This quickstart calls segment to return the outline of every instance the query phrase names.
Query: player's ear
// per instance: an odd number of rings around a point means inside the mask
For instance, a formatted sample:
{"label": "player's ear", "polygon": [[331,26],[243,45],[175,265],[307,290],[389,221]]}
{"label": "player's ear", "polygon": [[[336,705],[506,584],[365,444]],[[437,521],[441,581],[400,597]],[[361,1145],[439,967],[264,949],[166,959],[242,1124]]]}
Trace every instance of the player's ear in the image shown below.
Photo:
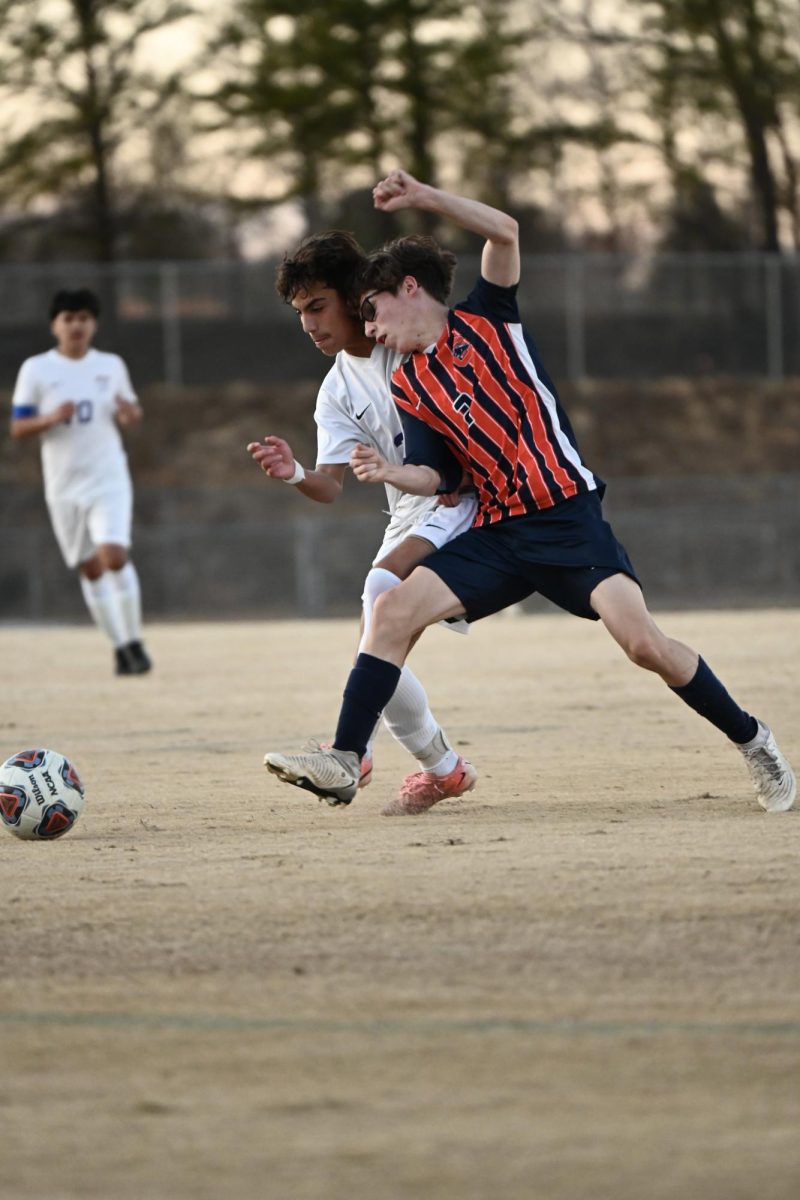
{"label": "player's ear", "polygon": [[401,291],[407,295],[413,295],[419,290],[420,286],[415,277],[409,275],[403,278],[401,285]]}

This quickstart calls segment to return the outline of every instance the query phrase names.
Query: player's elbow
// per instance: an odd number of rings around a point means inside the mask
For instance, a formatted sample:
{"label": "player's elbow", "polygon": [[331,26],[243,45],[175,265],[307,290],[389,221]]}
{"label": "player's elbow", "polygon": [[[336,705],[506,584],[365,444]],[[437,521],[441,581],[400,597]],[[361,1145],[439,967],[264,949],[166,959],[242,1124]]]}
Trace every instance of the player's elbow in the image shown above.
{"label": "player's elbow", "polygon": [[519,225],[516,219],[507,214],[501,213],[497,233],[492,237],[492,241],[504,245],[514,245],[518,243],[519,239]]}
{"label": "player's elbow", "polygon": [[319,494],[315,494],[312,498],[323,504],[331,504],[337,501],[342,494],[343,488],[341,483],[331,480]]}
{"label": "player's elbow", "polygon": [[14,440],[22,440],[26,435],[27,431],[22,422],[16,421],[12,421],[9,427],[10,437]]}

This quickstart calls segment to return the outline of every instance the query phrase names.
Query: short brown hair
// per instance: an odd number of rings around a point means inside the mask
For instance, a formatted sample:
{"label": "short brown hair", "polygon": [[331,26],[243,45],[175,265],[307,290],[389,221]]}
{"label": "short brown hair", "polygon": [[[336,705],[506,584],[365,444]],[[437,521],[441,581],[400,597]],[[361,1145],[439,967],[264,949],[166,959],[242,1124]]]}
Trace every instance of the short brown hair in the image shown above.
{"label": "short brown hair", "polygon": [[316,283],[334,289],[353,312],[357,313],[358,299],[358,279],[367,257],[351,232],[333,230],[310,236],[303,240],[293,253],[285,255],[276,272],[275,286],[280,297],[288,305],[300,291],[306,291]]}
{"label": "short brown hair", "polygon": [[436,300],[445,304],[450,294],[457,260],[454,254],[444,249],[431,237],[423,235],[410,235],[393,240],[369,256],[361,273],[360,291],[387,291],[396,294],[404,278],[410,276]]}

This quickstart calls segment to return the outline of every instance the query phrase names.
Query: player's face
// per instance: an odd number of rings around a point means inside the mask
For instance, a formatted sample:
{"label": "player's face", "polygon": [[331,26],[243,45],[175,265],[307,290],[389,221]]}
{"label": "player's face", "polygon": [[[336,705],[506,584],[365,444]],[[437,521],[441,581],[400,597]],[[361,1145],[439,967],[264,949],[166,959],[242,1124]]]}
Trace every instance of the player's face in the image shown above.
{"label": "player's face", "polygon": [[387,291],[367,292],[361,297],[360,314],[363,321],[365,334],[379,343],[394,351],[405,353],[420,349],[427,345],[430,339],[425,339],[420,346],[420,334],[414,312],[409,304],[407,295],[401,288],[397,294]]}
{"label": "player's face", "polygon": [[317,349],[329,356],[334,356],[342,350],[358,355],[369,354],[373,345],[365,336],[359,322],[352,314],[338,292],[321,284],[314,284],[308,290],[296,293],[291,302],[292,306],[298,315],[304,332],[311,338]]}
{"label": "player's face", "polygon": [[82,358],[90,348],[97,326],[96,318],[87,310],[76,311],[60,311],[51,324],[51,329],[56,341],[59,352],[70,358]]}

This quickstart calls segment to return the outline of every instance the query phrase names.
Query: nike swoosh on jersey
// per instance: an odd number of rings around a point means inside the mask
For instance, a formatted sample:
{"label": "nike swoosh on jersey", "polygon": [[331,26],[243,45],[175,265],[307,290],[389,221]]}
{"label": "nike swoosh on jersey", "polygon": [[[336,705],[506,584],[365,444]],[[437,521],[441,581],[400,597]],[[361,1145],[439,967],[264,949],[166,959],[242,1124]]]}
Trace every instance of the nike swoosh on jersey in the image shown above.
{"label": "nike swoosh on jersey", "polygon": [[368,409],[368,408],[372,406],[371,401],[365,408],[362,412],[355,414],[355,419],[360,420]]}

